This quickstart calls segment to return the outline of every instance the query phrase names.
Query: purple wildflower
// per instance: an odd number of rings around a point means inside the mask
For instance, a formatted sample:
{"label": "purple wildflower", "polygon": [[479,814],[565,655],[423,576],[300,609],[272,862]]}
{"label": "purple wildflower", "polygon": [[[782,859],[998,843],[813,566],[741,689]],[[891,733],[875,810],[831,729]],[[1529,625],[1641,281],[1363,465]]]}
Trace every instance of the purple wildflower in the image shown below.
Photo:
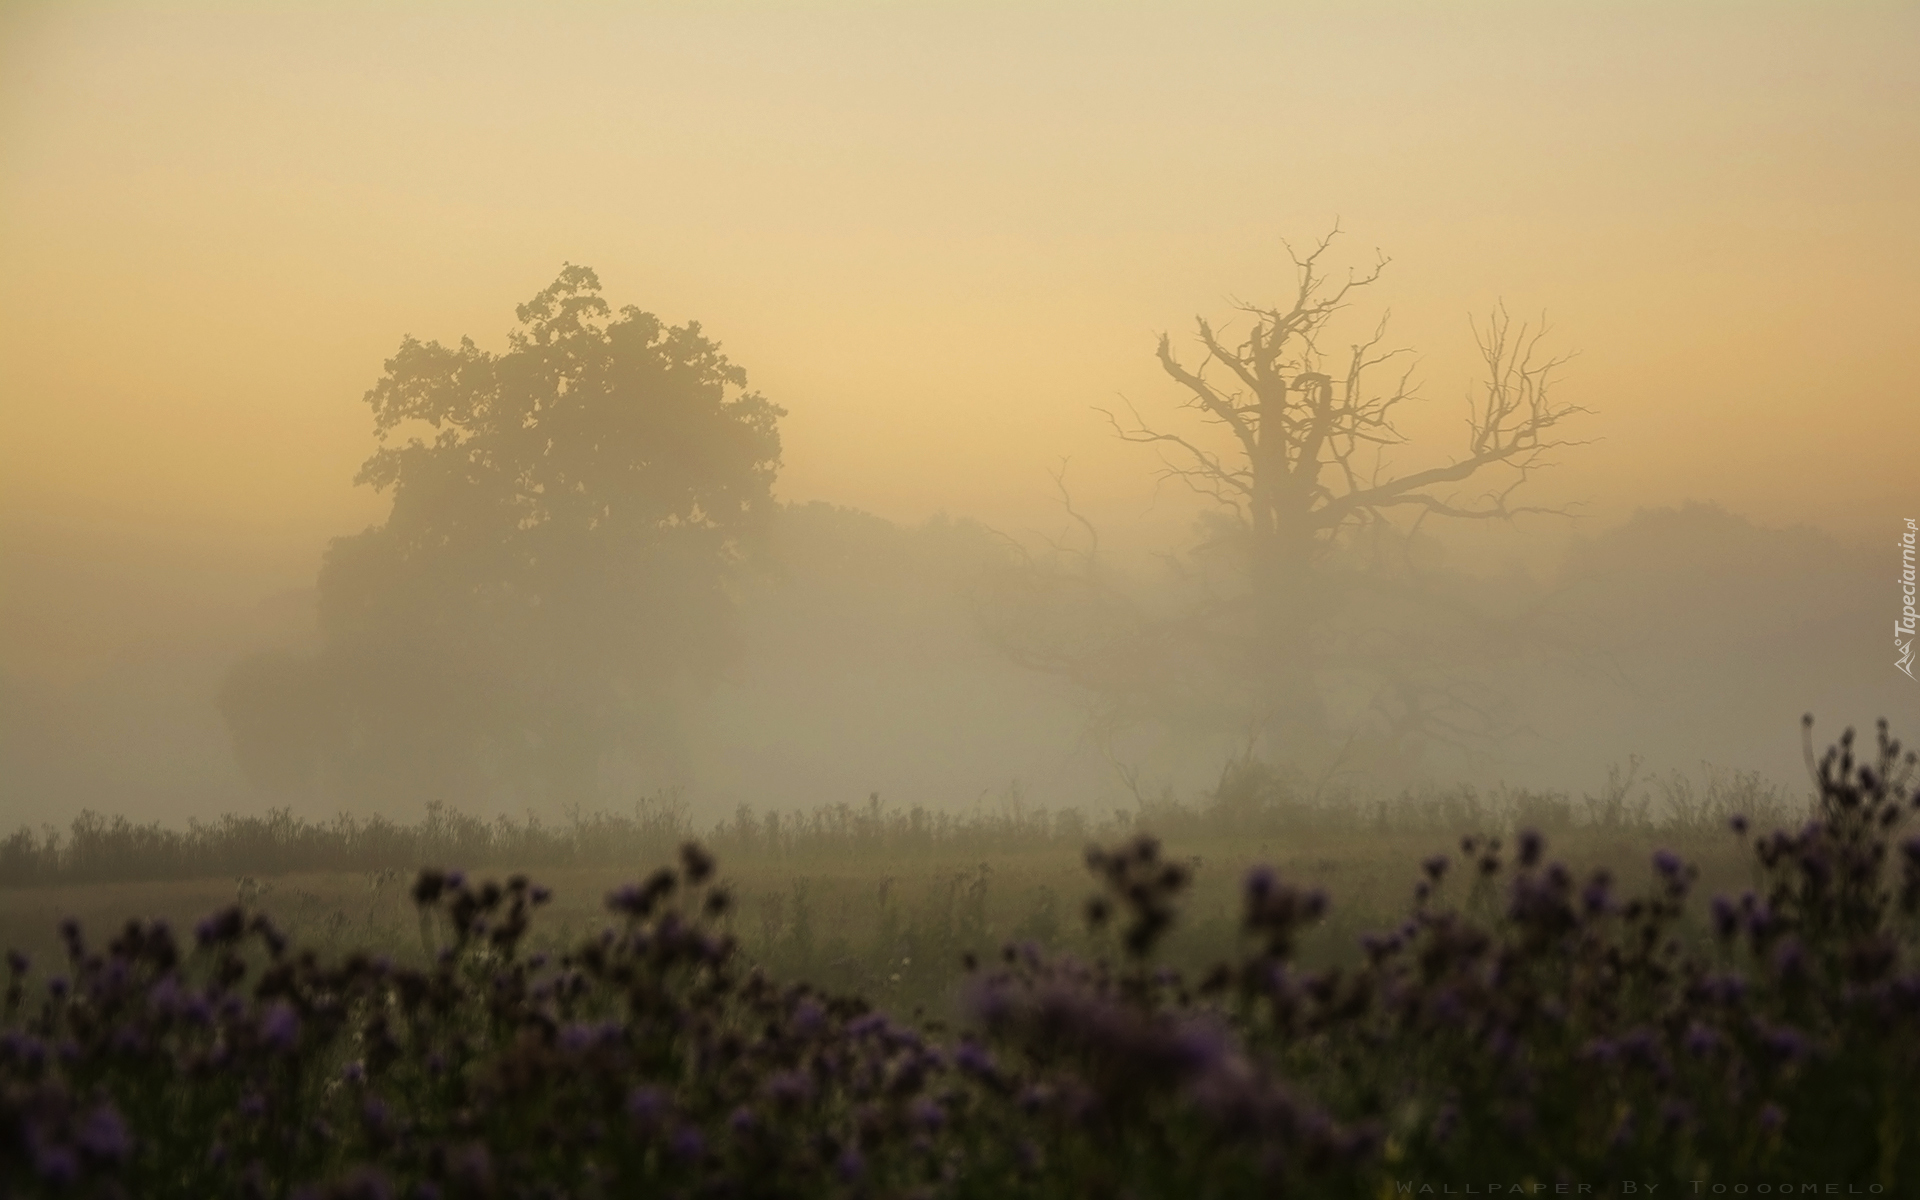
{"label": "purple wildflower", "polygon": [[1716,932],[1723,939],[1731,939],[1738,930],[1739,914],[1732,901],[1722,895],[1716,895],[1711,902],[1712,921]]}
{"label": "purple wildflower", "polygon": [[770,1099],[783,1108],[797,1107],[812,1098],[814,1088],[812,1078],[803,1071],[791,1070],[778,1073],[770,1077],[765,1084],[765,1089]]}
{"label": "purple wildflower", "polygon": [[1325,890],[1320,888],[1314,888],[1307,891],[1303,897],[1301,909],[1304,920],[1317,920],[1325,914],[1329,906],[1329,897]]}
{"label": "purple wildflower", "polygon": [[944,1126],[946,1119],[945,1110],[939,1102],[930,1097],[923,1096],[916,1099],[910,1109],[910,1116],[915,1124],[928,1131],[936,1132]]}
{"label": "purple wildflower", "polygon": [[92,1158],[115,1162],[124,1160],[132,1152],[132,1137],[122,1117],[110,1104],[102,1104],[89,1111],[81,1121],[76,1133],[76,1140],[80,1148]]}
{"label": "purple wildflower", "polygon": [[1582,890],[1582,905],[1588,916],[1598,916],[1613,910],[1613,901],[1610,890],[1611,880],[1606,872],[1602,871],[1594,874]]}
{"label": "purple wildflower", "polygon": [[1017,1103],[1023,1113],[1030,1117],[1042,1110],[1052,1099],[1052,1092],[1042,1084],[1031,1083],[1022,1089],[1017,1098]]}
{"label": "purple wildflower", "polygon": [[969,1074],[982,1077],[993,1075],[996,1071],[996,1065],[989,1051],[977,1042],[970,1039],[963,1039],[954,1051],[953,1058],[955,1065]]}
{"label": "purple wildflower", "polygon": [[644,1085],[635,1089],[629,1094],[626,1104],[628,1114],[644,1131],[656,1128],[670,1106],[670,1098],[664,1090],[656,1086]]}
{"label": "purple wildflower", "polygon": [[296,1045],[299,1037],[300,1023],[299,1017],[290,1004],[283,1000],[272,1003],[261,1019],[259,1029],[263,1042],[273,1049],[282,1053],[290,1052]]}
{"label": "purple wildflower", "polygon": [[821,1005],[811,998],[806,998],[794,1010],[791,1023],[795,1031],[806,1037],[811,1037],[817,1034],[823,1026],[825,1013]]}
{"label": "purple wildflower", "polygon": [[1766,1048],[1785,1061],[1793,1061],[1809,1056],[1811,1045],[1805,1035],[1791,1026],[1781,1025],[1766,1028],[1762,1033],[1761,1039]]}
{"label": "purple wildflower", "polygon": [[705,1139],[698,1129],[689,1125],[683,1125],[676,1130],[669,1143],[668,1150],[675,1157],[689,1163],[698,1161],[705,1155]]}
{"label": "purple wildflower", "polygon": [[1806,951],[1797,938],[1789,936],[1782,941],[1772,956],[1772,966],[1776,975],[1783,981],[1799,980],[1806,975],[1808,964]]}
{"label": "purple wildflower", "polygon": [[865,1163],[857,1148],[849,1146],[842,1151],[836,1163],[836,1170],[839,1176],[844,1182],[853,1183],[863,1175],[865,1170]]}
{"label": "purple wildflower", "polygon": [[1696,1022],[1690,1025],[1684,1037],[1683,1044],[1688,1052],[1696,1057],[1703,1057],[1711,1053],[1720,1046],[1722,1040],[1718,1032],[1706,1025]]}
{"label": "purple wildflower", "polygon": [[36,1070],[43,1066],[47,1057],[45,1045],[38,1039],[18,1031],[10,1030],[0,1035],[0,1052],[30,1070]]}
{"label": "purple wildflower", "polygon": [[638,915],[643,913],[648,903],[648,899],[637,884],[628,883],[607,894],[605,903],[607,908],[612,911]]}
{"label": "purple wildflower", "polygon": [[1266,899],[1273,891],[1277,882],[1275,873],[1271,867],[1264,865],[1257,865],[1248,872],[1244,883],[1245,890],[1250,897],[1257,901]]}
{"label": "purple wildflower", "polygon": [[988,977],[976,977],[969,980],[963,994],[963,1003],[975,1019],[983,1024],[991,1026],[1006,1018],[1012,1010],[1012,999],[1008,994],[1008,985],[1004,982]]}
{"label": "purple wildflower", "polygon": [[1208,1072],[1219,1066],[1232,1050],[1232,1041],[1227,1030],[1217,1022],[1206,1020],[1193,1020],[1185,1023],[1175,1033],[1173,1051],[1175,1059],[1186,1072],[1197,1074]]}
{"label": "purple wildflower", "polygon": [[205,918],[196,925],[196,941],[203,946],[232,942],[239,939],[245,928],[245,915],[238,906],[232,906]]}
{"label": "purple wildflower", "polygon": [[165,1016],[172,1016],[180,1007],[182,995],[177,978],[172,973],[164,976],[149,989],[147,997],[148,1005],[155,1013]]}
{"label": "purple wildflower", "polygon": [[42,1179],[56,1187],[70,1186],[77,1178],[79,1173],[79,1162],[72,1149],[64,1145],[43,1144],[36,1141],[32,1148],[32,1157],[35,1171]]}

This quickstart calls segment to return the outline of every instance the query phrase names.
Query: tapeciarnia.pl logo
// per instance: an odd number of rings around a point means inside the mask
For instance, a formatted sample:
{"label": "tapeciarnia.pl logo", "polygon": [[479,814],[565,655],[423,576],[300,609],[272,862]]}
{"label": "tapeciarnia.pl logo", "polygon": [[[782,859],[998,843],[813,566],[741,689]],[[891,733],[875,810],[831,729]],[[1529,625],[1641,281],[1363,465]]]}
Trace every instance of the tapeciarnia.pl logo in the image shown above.
{"label": "tapeciarnia.pl logo", "polygon": [[1907,517],[1901,541],[1902,565],[1900,580],[1903,603],[1900,616],[1894,623],[1897,657],[1895,667],[1914,679],[1916,616],[1916,519]]}

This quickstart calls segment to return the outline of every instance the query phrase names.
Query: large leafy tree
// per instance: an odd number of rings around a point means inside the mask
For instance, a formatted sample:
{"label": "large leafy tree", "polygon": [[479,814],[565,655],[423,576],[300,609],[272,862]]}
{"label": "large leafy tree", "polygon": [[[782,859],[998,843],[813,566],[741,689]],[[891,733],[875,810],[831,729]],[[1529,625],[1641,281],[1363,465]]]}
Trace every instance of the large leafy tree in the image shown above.
{"label": "large leafy tree", "polygon": [[612,312],[591,269],[568,265],[551,285],[521,307],[505,353],[405,339],[368,396],[380,444],[355,481],[392,495],[387,522],[330,544],[318,578],[320,651],[310,659],[259,657],[237,665],[221,698],[243,762],[262,784],[469,801],[486,796],[578,802],[592,798],[622,757],[656,761],[671,753],[671,699],[684,683],[706,677],[728,654],[731,608],[729,581],[771,508],[782,410],[746,387],[746,377],[693,322],[675,328],[632,306]]}

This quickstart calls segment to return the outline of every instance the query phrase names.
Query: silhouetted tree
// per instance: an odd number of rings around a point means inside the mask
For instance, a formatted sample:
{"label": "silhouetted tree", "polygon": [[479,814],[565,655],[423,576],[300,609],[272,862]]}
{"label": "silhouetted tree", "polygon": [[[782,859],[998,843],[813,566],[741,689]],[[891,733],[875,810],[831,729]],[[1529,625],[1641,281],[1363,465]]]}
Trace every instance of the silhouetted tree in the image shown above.
{"label": "silhouetted tree", "polygon": [[[312,660],[258,659],[237,665],[221,697],[243,761],[261,783],[321,777],[333,788],[469,800],[478,792],[578,802],[590,796],[614,751],[665,736],[674,683],[708,674],[727,654],[731,605],[727,579],[767,513],[779,460],[778,407],[757,394],[696,323],[674,328],[632,306],[612,314],[592,270],[568,265],[552,285],[521,307],[505,353],[405,339],[367,398],[381,445],[355,479],[393,496],[387,522],[329,545],[318,580],[321,650]],[[286,731],[290,720],[309,732],[304,743]]]}
{"label": "silhouetted tree", "polygon": [[1187,574],[1184,602],[1146,604],[1103,571],[1092,553],[1029,566],[991,606],[1003,643],[1029,665],[1080,679],[1110,696],[1181,697],[1229,691],[1247,725],[1269,731],[1327,734],[1326,698],[1360,691],[1392,739],[1418,732],[1463,736],[1487,725],[1483,698],[1445,660],[1498,634],[1453,585],[1438,587],[1416,551],[1421,521],[1430,516],[1487,521],[1545,509],[1512,503],[1514,493],[1558,446],[1560,424],[1584,409],[1551,398],[1552,376],[1566,359],[1541,354],[1542,330],[1512,323],[1502,308],[1475,331],[1488,378],[1468,406],[1464,443],[1443,462],[1410,470],[1389,459],[1408,439],[1396,425],[1396,409],[1417,398],[1408,367],[1377,384],[1409,351],[1383,348],[1384,317],[1367,338],[1336,353],[1329,345],[1333,318],[1380,278],[1384,257],[1369,270],[1332,278],[1321,265],[1334,233],[1296,255],[1293,293],[1278,305],[1241,304],[1245,334],[1229,335],[1202,316],[1196,320],[1200,359],[1190,367],[1163,333],[1156,353],[1165,374],[1179,385],[1198,424],[1188,430],[1150,425],[1129,407],[1127,420],[1105,413],[1119,438],[1161,449],[1164,479],[1179,481],[1215,503],[1202,520],[1203,540],[1179,565]]}

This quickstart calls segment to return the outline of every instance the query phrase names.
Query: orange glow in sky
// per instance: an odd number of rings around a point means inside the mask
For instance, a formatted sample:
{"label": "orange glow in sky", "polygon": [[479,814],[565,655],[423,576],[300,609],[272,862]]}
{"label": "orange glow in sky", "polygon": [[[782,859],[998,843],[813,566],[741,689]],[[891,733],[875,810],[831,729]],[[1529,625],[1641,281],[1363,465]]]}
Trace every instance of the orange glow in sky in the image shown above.
{"label": "orange glow in sky", "polygon": [[[1187,510],[1153,489],[1151,456],[1115,441],[1092,409],[1125,397],[1152,414],[1178,401],[1152,359],[1155,337],[1288,286],[1282,239],[1310,240],[1340,220],[1348,262],[1395,259],[1354,329],[1391,306],[1397,339],[1420,349],[1429,404],[1407,424],[1444,454],[1474,367],[1467,317],[1503,299],[1517,314],[1546,311],[1571,362],[1562,393],[1597,411],[1540,500],[1587,500],[1596,516],[1698,497],[1764,521],[1873,537],[1914,498],[1920,258],[1920,10],[1910,4],[906,4],[548,5],[94,4],[16,4],[0,14],[0,519],[21,547],[42,534],[198,547],[255,590],[308,583],[323,539],[380,519],[381,501],[350,483],[373,441],[362,397],[403,335],[501,345],[514,309],[570,261],[595,267],[611,301],[702,324],[788,416],[780,492],[914,520],[944,509],[1020,530],[1058,523],[1049,470],[1068,458],[1077,501],[1107,524],[1176,538]],[[81,654],[100,639],[62,626],[56,595],[16,576],[4,658]]]}

